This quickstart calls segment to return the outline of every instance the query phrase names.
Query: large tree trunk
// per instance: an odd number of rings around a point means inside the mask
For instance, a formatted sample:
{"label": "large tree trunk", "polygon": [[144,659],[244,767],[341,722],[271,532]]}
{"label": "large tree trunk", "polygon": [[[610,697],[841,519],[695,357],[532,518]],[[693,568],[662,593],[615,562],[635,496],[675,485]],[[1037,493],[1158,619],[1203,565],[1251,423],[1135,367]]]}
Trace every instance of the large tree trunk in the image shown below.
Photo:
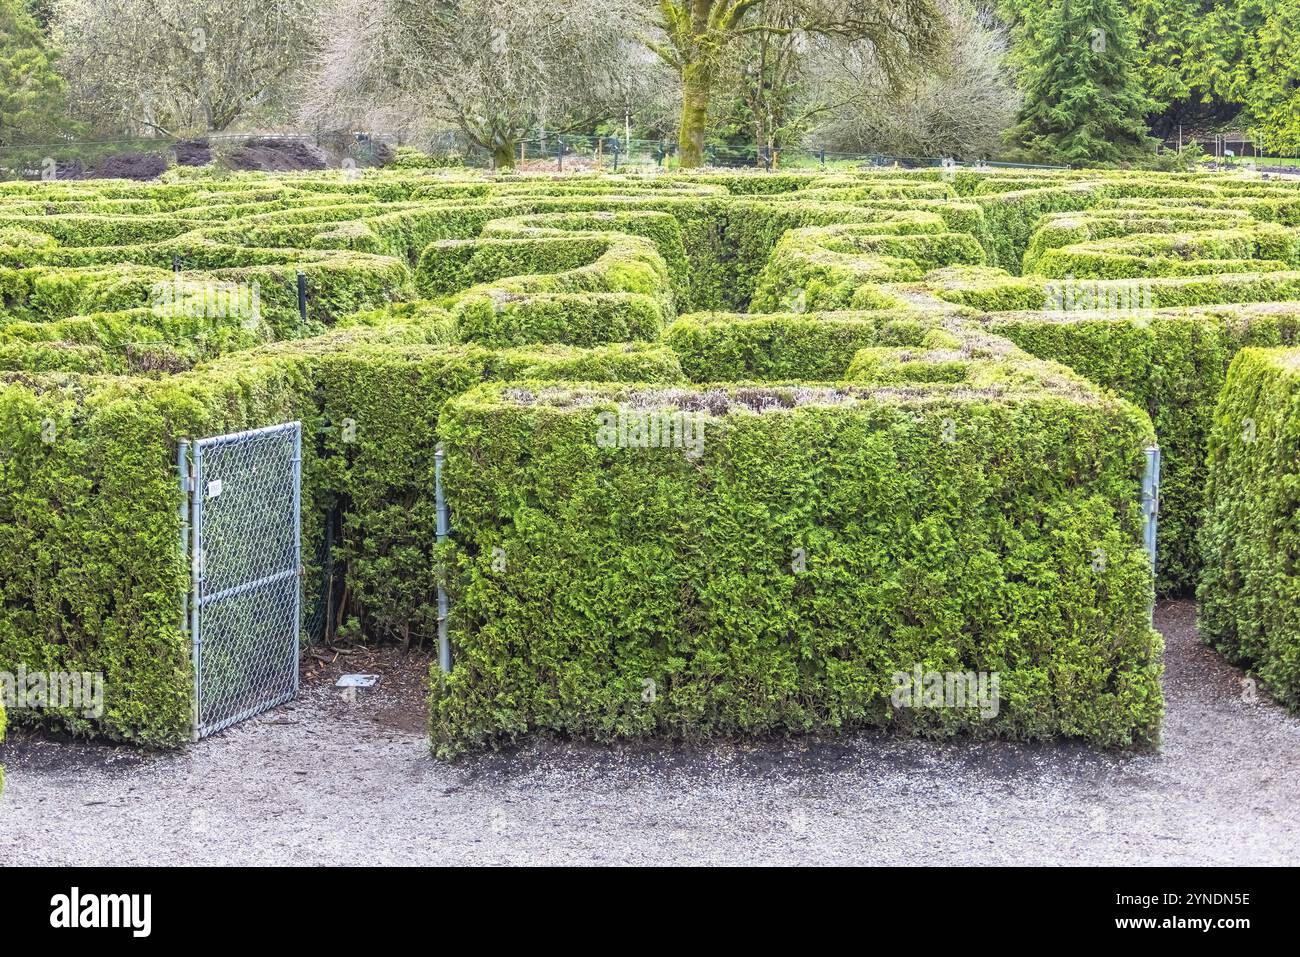
{"label": "large tree trunk", "polygon": [[513,169],[516,164],[516,150],[513,142],[497,143],[492,150],[492,161],[495,169]]}
{"label": "large tree trunk", "polygon": [[679,138],[679,164],[681,168],[695,168],[703,165],[706,125],[712,82],[711,68],[703,62],[687,63],[682,72],[683,96]]}

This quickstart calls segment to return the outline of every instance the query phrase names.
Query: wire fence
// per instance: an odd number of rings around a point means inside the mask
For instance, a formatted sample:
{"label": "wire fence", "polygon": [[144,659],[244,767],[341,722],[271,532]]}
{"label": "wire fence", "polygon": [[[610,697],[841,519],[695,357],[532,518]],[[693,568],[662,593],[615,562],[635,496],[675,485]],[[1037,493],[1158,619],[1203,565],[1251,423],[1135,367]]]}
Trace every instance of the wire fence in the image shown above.
{"label": "wire fence", "polygon": [[[70,139],[22,145],[0,145],[0,180],[71,180],[106,177],[153,178],[171,165],[201,165],[212,159],[240,168],[256,169],[262,157],[241,155],[241,148],[264,148],[267,144],[292,158],[289,166],[268,166],[269,170],[386,166],[393,162],[400,147],[409,146],[422,151],[432,166],[491,168],[497,164],[491,151],[471,142],[460,130],[446,130],[416,136],[400,132],[313,129],[309,131],[268,130],[212,133],[190,139],[164,136],[105,139]],[[675,169],[681,164],[675,139],[538,132],[511,146],[514,168],[527,171],[606,171]],[[895,167],[909,169],[954,166],[980,168],[1063,169],[1068,167],[1009,163],[982,159],[840,151],[802,146],[775,148],[712,143],[704,147],[704,164],[709,167],[771,171],[849,169]]]}
{"label": "wire fence", "polygon": [[[670,139],[629,139],[617,136],[562,134],[532,136],[519,143],[515,167],[532,170],[548,169],[558,171],[642,169],[670,169],[680,166],[677,143]],[[980,159],[892,154],[880,152],[850,152],[807,147],[769,148],[757,146],[707,144],[703,149],[705,166],[725,168],[748,168],[767,171],[812,169],[893,167],[913,169],[957,166],[973,168],[1041,169],[1069,169],[1064,166],[1010,163]],[[466,158],[468,165],[492,165],[488,151],[470,147]]]}
{"label": "wire fence", "polygon": [[[195,137],[143,136],[96,139],[64,139],[41,143],[0,145],[0,180],[69,180],[110,177],[152,178],[170,165],[202,165],[210,157],[220,164],[235,156],[234,168],[256,169],[257,165],[239,166],[240,148],[276,144],[280,150],[295,144],[314,153],[297,156],[301,163],[267,170],[336,168],[340,166],[375,167],[391,165],[400,147],[413,147],[426,155],[427,165],[487,169],[497,165],[492,151],[472,142],[462,131],[451,129],[430,132],[330,130],[318,128],[310,130],[268,130],[210,133]],[[672,137],[651,138],[559,132],[535,132],[510,147],[515,170],[566,172],[676,169],[681,165],[677,141]],[[951,167],[981,169],[1064,170],[1069,166],[1005,162],[987,158],[899,154],[881,151],[841,151],[805,145],[771,148],[765,146],[710,143],[704,147],[704,164],[709,167],[769,171],[891,168],[912,169]],[[1291,171],[1300,160],[1266,156],[1245,156],[1216,148],[1212,158],[1215,168],[1253,166],[1263,170]],[[193,163],[184,152],[199,146],[201,159]],[[123,161],[151,157],[154,165]]]}

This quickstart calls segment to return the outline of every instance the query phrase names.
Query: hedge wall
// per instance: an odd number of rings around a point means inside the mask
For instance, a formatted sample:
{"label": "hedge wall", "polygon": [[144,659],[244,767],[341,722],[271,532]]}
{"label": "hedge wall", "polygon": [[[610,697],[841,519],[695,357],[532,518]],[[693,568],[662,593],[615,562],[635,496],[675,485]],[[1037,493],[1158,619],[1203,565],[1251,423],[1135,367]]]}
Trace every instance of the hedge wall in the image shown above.
{"label": "hedge wall", "polygon": [[[1139,282],[1129,279],[1080,279],[1073,286],[1085,297],[1097,301],[1099,310],[1114,309],[1113,303],[1136,302],[1139,308],[1172,308],[1224,304],[1300,300],[1300,271],[1248,272],[1237,273],[1144,278]],[[987,312],[1024,311],[1041,310],[1061,301],[1068,288],[1062,280],[1039,276],[1014,276],[981,267],[955,267],[933,271],[925,277],[925,286],[945,301]],[[879,294],[897,296],[897,292],[885,286]]]}
{"label": "hedge wall", "polygon": [[877,344],[918,345],[937,320],[904,310],[891,313],[830,312],[749,314],[705,313],[680,317],[664,333],[664,342],[681,357],[681,365],[692,382],[811,380],[833,380],[842,377],[857,351],[864,347]]}
{"label": "hedge wall", "polygon": [[919,281],[926,271],[958,264],[978,265],[985,257],[977,241],[969,234],[946,231],[942,218],[928,213],[882,214],[878,223],[794,230],[786,234],[777,245],[760,276],[750,311],[781,311],[797,301],[805,308],[821,310],[882,308],[892,303],[879,289],[880,284]]}
{"label": "hedge wall", "polygon": [[77,712],[40,715],[75,732],[99,731],[112,737],[150,745],[172,745],[188,739],[191,720],[190,647],[181,630],[181,601],[190,578],[181,553],[178,509],[182,500],[174,450],[177,437],[214,435],[304,417],[309,413],[310,384],[294,364],[281,361],[164,380],[6,373],[0,380],[0,550],[7,558],[0,566],[0,671],[101,671],[105,677],[104,715],[94,727]]}
{"label": "hedge wall", "polygon": [[[1079,391],[987,391],[957,387],[890,389],[808,385],[688,390],[495,384],[480,387],[449,401],[440,431],[447,450],[446,482],[457,533],[452,610],[455,668],[433,678],[432,739],[443,755],[540,729],[605,739],[661,735],[675,737],[896,725],[927,734],[1077,735],[1104,746],[1152,742],[1161,724],[1160,639],[1147,622],[1151,586],[1136,495],[1151,424],[1132,406]],[[905,710],[891,707],[891,676],[922,670],[999,672],[1002,710],[988,721],[968,709]],[[698,457],[677,448],[603,447],[597,440],[601,413],[626,414],[701,415],[704,441]]]}
{"label": "hedge wall", "polygon": [[472,294],[457,300],[453,308],[460,336],[465,340],[498,347],[519,346],[535,343],[551,343],[582,346],[595,346],[615,342],[658,339],[665,320],[662,303],[653,296],[633,292],[545,293],[531,295],[497,292]]}
{"label": "hedge wall", "polygon": [[338,622],[345,627],[344,636],[429,642],[435,636],[437,617],[435,563],[434,461],[441,410],[448,399],[487,379],[514,378],[676,383],[684,379],[675,354],[661,347],[622,344],[589,350],[552,346],[493,351],[475,346],[443,347],[384,345],[332,349],[317,357],[313,375],[324,404],[322,505],[340,514],[334,560],[347,590],[337,596]]}
{"label": "hedge wall", "polygon": [[1300,500],[1300,350],[1245,349],[1233,360],[1214,418],[1209,440],[1209,470],[1206,488],[1207,514],[1200,539],[1205,565],[1198,591],[1199,607],[1198,626],[1202,637],[1230,658],[1257,673],[1275,697],[1293,709],[1300,707],[1300,586],[1296,574],[1300,543],[1296,521]]}
{"label": "hedge wall", "polygon": [[180,438],[212,436],[297,419],[304,422],[303,534],[309,561],[331,510],[341,511],[335,557],[348,589],[336,601],[345,635],[364,627],[373,637],[425,638],[437,614],[434,568],[433,460],[439,411],[448,398],[486,379],[523,377],[676,383],[684,380],[676,355],[660,345],[622,344],[588,350],[559,346],[504,350],[383,341],[387,331],[361,327],[326,338],[274,345],[232,355],[165,379],[0,372],[0,547],[9,558],[0,567],[0,669],[97,671],[105,674],[105,713],[97,723],[74,713],[49,712],[30,717],[72,730],[156,746],[188,741],[192,708],[190,650],[179,615],[190,574],[181,553],[176,443]]}
{"label": "hedge wall", "polygon": [[987,225],[986,248],[988,263],[1015,273],[1020,272],[1024,253],[1039,217],[1051,212],[1086,209],[1100,199],[1095,184],[1074,184],[1065,186],[1040,188],[997,194],[979,198]]}
{"label": "hedge wall", "polygon": [[1132,319],[1124,316],[1047,313],[1009,313],[990,316],[983,325],[988,331],[1008,338],[1033,355],[1062,362],[1091,381],[1111,389],[1151,414],[1162,449],[1158,556],[1160,590],[1179,593],[1194,588],[1201,565],[1196,535],[1206,497],[1206,447],[1212,413],[1233,355],[1243,346],[1289,344],[1300,342],[1300,306],[1299,302],[1226,308],[1203,307],[1190,311],[1159,310]]}
{"label": "hedge wall", "polygon": [[1195,232],[1116,236],[1041,250],[1034,264],[1035,272],[1050,277],[1125,278],[1200,273],[1294,269],[1300,262],[1300,231],[1268,223],[1235,229],[1205,229]]}

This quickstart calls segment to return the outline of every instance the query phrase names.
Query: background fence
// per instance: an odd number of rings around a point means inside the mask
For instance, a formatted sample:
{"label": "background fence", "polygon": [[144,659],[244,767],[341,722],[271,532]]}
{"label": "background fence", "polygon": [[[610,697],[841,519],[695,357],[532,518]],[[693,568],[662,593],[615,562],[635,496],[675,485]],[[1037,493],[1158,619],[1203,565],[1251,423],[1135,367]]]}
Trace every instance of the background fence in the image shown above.
{"label": "background fence", "polygon": [[[535,136],[521,142],[517,159],[525,168],[564,170],[598,169],[610,171],[626,168],[675,168],[678,162],[677,141],[670,139],[628,139],[616,136],[601,137],[567,134],[555,134],[548,136]],[[849,152],[799,147],[773,150],[752,146],[706,145],[704,152],[707,166],[769,170],[880,167],[921,168],[939,167],[955,161],[947,157],[899,155],[876,152]],[[1066,167],[995,162],[982,160],[959,160],[956,165],[1007,168],[1061,169]],[[465,161],[472,165],[490,165],[490,157],[486,151],[469,148]]]}
{"label": "background fence", "polygon": [[[491,152],[470,142],[462,132],[453,129],[417,135],[401,132],[316,130],[213,132],[193,141],[163,137],[130,137],[96,140],[67,140],[38,144],[0,146],[0,180],[51,178],[50,169],[56,170],[58,180],[106,175],[95,167],[124,156],[160,156],[170,160],[178,147],[202,142],[218,158],[266,138],[320,152],[327,166],[336,167],[349,161],[361,168],[388,164],[398,147],[409,146],[429,154],[445,165],[485,169],[493,166]],[[539,132],[516,144],[516,162],[522,170],[552,171],[672,169],[678,167],[678,143],[671,137],[654,139]],[[711,145],[705,146],[705,163],[714,167],[769,170],[895,167],[910,169],[936,167],[955,162],[952,158],[867,151],[847,152],[800,146],[770,150],[757,145]],[[1266,157],[1222,156],[1215,152],[1219,167],[1256,163],[1261,170],[1297,172],[1296,161]],[[1003,162],[976,158],[957,158],[955,164],[962,167],[1017,169],[1062,169],[1067,167]],[[110,173],[130,176],[130,164],[117,163]]]}
{"label": "background fence", "polygon": [[[420,136],[378,131],[317,131],[254,131],[208,134],[196,140],[139,137],[97,140],[73,140],[0,147],[0,180],[76,179],[109,175],[146,178],[156,175],[179,155],[178,148],[192,150],[197,144],[217,158],[229,157],[243,147],[270,140],[281,144],[283,153],[306,163],[314,159],[329,168],[350,162],[361,168],[387,164],[400,146],[414,147],[453,167],[489,168],[492,164],[491,152],[470,142],[461,132],[450,130]],[[651,139],[538,132],[515,146],[517,167],[524,170],[552,171],[672,169],[678,166],[677,142],[670,138]],[[708,166],[767,170],[884,167],[919,168],[936,167],[952,161],[943,157],[900,155],[878,152],[846,152],[798,147],[774,150],[751,146],[707,145],[704,152]],[[957,165],[997,168],[1063,168],[962,159]],[[283,147],[301,146],[301,156]],[[140,160],[155,157],[153,166]],[[243,157],[253,163],[259,157]]]}

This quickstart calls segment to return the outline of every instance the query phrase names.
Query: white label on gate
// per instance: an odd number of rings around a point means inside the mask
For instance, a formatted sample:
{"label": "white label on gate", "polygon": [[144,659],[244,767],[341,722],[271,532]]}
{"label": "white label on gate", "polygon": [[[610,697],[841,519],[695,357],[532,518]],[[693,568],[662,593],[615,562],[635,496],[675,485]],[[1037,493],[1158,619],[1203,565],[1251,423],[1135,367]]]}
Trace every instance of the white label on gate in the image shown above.
{"label": "white label on gate", "polygon": [[221,495],[223,488],[222,480],[215,480],[208,483],[207,490],[207,498],[214,498]]}

